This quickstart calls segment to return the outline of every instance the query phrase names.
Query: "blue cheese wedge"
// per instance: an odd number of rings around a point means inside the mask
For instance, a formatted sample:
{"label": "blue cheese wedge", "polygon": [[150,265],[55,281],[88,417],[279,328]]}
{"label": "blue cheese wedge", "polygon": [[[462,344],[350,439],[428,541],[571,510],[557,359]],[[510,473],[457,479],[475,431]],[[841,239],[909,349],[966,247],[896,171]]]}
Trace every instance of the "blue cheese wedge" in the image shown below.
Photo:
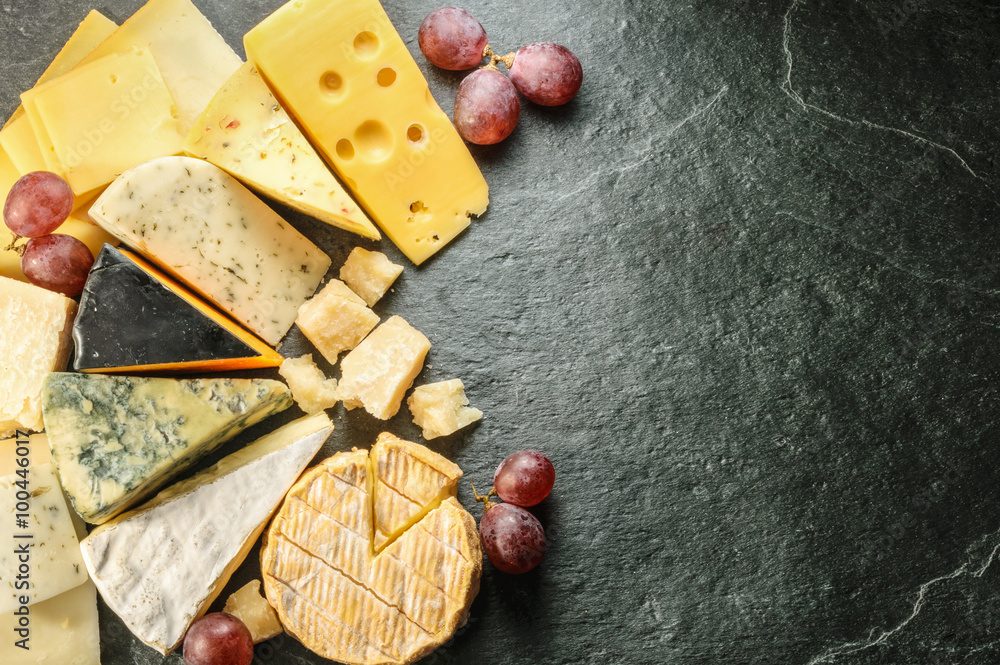
{"label": "blue cheese wedge", "polygon": [[153,160],[121,174],[90,208],[91,218],[111,234],[154,260],[170,274],[189,285],[270,344],[275,346],[294,323],[299,308],[315,291],[330,266],[330,258],[230,175],[210,163],[189,157],[173,156]]}
{"label": "blue cheese wedge", "polygon": [[289,423],[200,473],[159,493],[153,500],[94,530],[80,545],[86,565],[105,602],[141,641],[165,654],[178,647],[191,623],[202,615],[225,586],[234,570],[240,565],[288,491],[328,437],[334,426],[325,414],[316,414]]}
{"label": "blue cheese wedge", "polygon": [[[0,615],[12,611],[21,605],[20,599],[24,597],[32,604],[54,597],[87,581],[87,574],[80,554],[79,543],[71,511],[61,490],[54,465],[46,464],[25,466],[20,472],[0,478],[0,536],[5,544],[0,551]],[[14,448],[9,448],[2,454],[13,456]],[[28,494],[26,499],[19,498],[19,491]],[[27,565],[27,575],[23,572],[22,565]]]}
{"label": "blue cheese wedge", "polygon": [[58,373],[47,376],[42,393],[43,414],[50,447],[63,487],[77,512],[88,522],[99,525],[152,494],[185,468],[246,428],[292,405],[290,393],[282,382],[259,379],[208,379],[186,380]]}

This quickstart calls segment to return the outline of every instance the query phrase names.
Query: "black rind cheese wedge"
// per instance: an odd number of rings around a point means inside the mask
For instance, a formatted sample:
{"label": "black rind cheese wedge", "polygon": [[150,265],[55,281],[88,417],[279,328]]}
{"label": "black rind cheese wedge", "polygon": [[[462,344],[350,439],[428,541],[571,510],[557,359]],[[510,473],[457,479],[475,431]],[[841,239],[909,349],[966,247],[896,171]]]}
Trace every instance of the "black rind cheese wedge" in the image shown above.
{"label": "black rind cheese wedge", "polygon": [[94,264],[82,294],[73,332],[76,350],[74,369],[91,373],[175,372],[227,371],[279,366],[283,358],[266,344],[193,295],[176,282],[136,255],[105,244]]}

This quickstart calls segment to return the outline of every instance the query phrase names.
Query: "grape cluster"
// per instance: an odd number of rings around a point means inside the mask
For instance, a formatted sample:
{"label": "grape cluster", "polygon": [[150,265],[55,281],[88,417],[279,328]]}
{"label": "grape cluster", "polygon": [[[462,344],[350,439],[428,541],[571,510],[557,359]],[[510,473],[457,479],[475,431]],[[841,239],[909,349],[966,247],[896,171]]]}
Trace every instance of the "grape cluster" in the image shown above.
{"label": "grape cluster", "polygon": [[[536,567],[543,559],[546,549],[546,540],[544,530],[540,522],[526,507],[537,505],[551,492],[555,478],[554,468],[550,460],[542,453],[532,450],[522,450],[507,457],[497,468],[494,475],[494,486],[486,496],[476,496],[477,501],[485,501],[486,508],[480,523],[480,534],[484,550],[495,567],[504,572],[514,574],[524,573]],[[490,496],[499,496],[505,503],[494,503],[490,501]]]}
{"label": "grape cluster", "polygon": [[[73,193],[67,182],[56,174],[45,171],[35,171],[22,176],[9,191],[3,210],[4,222],[15,237],[6,250],[19,252],[22,272],[35,285],[72,297],[79,295],[82,291],[94,259],[89,249],[83,242],[69,235],[54,233],[68,217],[73,207]],[[29,239],[23,244],[17,244],[22,237]]]}
{"label": "grape cluster", "polygon": [[[461,136],[469,142],[482,145],[495,144],[509,136],[517,125],[520,113],[519,92],[531,102],[546,106],[562,105],[573,99],[581,87],[583,74],[580,62],[569,49],[554,43],[533,43],[505,56],[496,55],[488,44],[486,32],[480,23],[466,10],[454,7],[444,7],[430,13],[421,24],[418,35],[419,48],[432,64],[447,70],[465,70],[476,66],[485,58],[490,58],[490,63],[467,76],[459,85],[454,108],[454,122]],[[496,65],[501,62],[508,68],[509,78],[502,74]]]}

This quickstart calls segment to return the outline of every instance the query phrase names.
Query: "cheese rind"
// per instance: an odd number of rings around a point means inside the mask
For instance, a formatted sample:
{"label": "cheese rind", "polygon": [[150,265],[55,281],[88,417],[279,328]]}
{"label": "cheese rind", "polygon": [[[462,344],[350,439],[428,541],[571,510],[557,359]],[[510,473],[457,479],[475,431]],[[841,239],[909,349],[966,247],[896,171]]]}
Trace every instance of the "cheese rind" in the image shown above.
{"label": "cheese rind", "polygon": [[10,436],[17,429],[36,431],[43,429],[42,406],[42,388],[47,373],[65,370],[72,348],[72,321],[77,309],[76,303],[63,295],[5,277],[0,277],[0,438]]}
{"label": "cheese rind", "polygon": [[125,172],[115,180],[92,206],[90,216],[106,230],[154,260],[161,267],[230,314],[271,345],[276,345],[294,322],[299,306],[316,291],[332,260],[236,180],[217,167],[202,160],[179,156],[156,159]]}
{"label": "cheese rind", "polygon": [[31,606],[26,646],[28,650],[23,649],[15,643],[23,637],[17,631],[23,628],[20,617],[11,612],[0,616],[0,631],[5,637],[0,643],[0,661],[5,665],[101,665],[99,623],[96,586],[89,580],[75,588]]}
{"label": "cheese rind", "polygon": [[225,170],[251,188],[286,205],[327,223],[375,240],[381,237],[377,229],[336,180],[326,165],[270,92],[251,63],[246,63],[225,83],[192,128],[184,143],[185,153],[206,160]]}
{"label": "cheese rind", "polygon": [[349,409],[362,406],[372,415],[383,420],[391,418],[398,411],[403,397],[422,368],[424,359],[431,346],[428,339],[399,316],[392,316],[377,328],[342,360],[342,376],[338,388],[338,395]]}
{"label": "cheese rind", "polygon": [[[71,516],[72,512],[61,489],[54,465],[50,463],[31,465],[21,472],[25,475],[13,474],[0,478],[0,536],[9,547],[0,548],[0,578],[3,582],[0,593],[0,615],[13,611],[22,604],[18,598],[27,597],[30,605],[51,598],[86,582],[87,576],[80,553],[77,533]],[[27,511],[18,508],[18,491],[28,492]],[[26,512],[27,526],[15,529],[18,518]],[[26,548],[26,560],[21,558],[20,546]],[[23,564],[29,566],[27,575],[23,574]]]}
{"label": "cheese rind", "polygon": [[94,530],[81,544],[84,561],[105,602],[140,640],[166,655],[179,646],[190,624],[205,612],[250,550],[285,495],[328,437],[334,426],[323,413],[293,421],[227,457],[215,465],[163,491],[147,503]]}
{"label": "cheese rind", "polygon": [[24,93],[21,98],[43,152],[50,151],[61,167],[61,171],[76,195],[82,196],[108,184],[121,172],[148,160],[180,152],[182,140],[174,114],[175,104],[149,51],[139,50],[106,57],[78,67],[64,75]]}
{"label": "cheese rind", "polygon": [[[449,493],[442,494],[432,475],[419,472],[421,463],[405,453],[414,449],[406,446],[394,449],[400,454],[380,458],[391,466],[384,473],[415,496],[433,496],[429,503],[417,505],[418,516],[387,546],[375,554],[373,511],[378,492],[373,496],[374,469],[378,464],[376,446],[370,455],[358,450],[335,454],[306,473],[289,492],[265,536],[260,556],[265,593],[287,631],[324,658],[354,665],[402,665],[416,661],[447,641],[467,618],[470,605],[478,590],[482,564],[481,545],[474,520]],[[446,465],[451,463],[425,448],[420,459],[439,458]]]}
{"label": "cheese rind", "polygon": [[296,324],[330,364],[336,364],[340,353],[355,348],[379,322],[379,317],[366,306],[363,300],[347,287],[343,282],[333,279],[319,293],[302,305],[296,319]]}
{"label": "cheese rind", "polygon": [[374,547],[376,552],[380,551],[447,497],[456,495],[459,481],[463,474],[458,466],[440,455],[423,446],[399,438],[387,432],[383,432],[378,437],[370,453],[373,475],[371,490],[373,503],[374,535]]}
{"label": "cheese rind", "polygon": [[185,372],[237,370],[279,366],[283,357],[213,308],[201,301],[169,277],[130,252],[106,245],[96,259],[81,295],[79,312],[73,326],[75,349],[74,368],[78,371],[107,373],[168,371]]}
{"label": "cheese rind", "polygon": [[488,186],[461,138],[430,93],[426,80],[377,0],[291,0],[244,36],[246,53],[280,101],[390,239],[417,265],[433,255],[469,225],[470,214],[481,215],[488,205]]}
{"label": "cheese rind", "polygon": [[449,435],[481,419],[483,415],[481,410],[468,406],[469,401],[465,394],[463,382],[459,379],[448,380],[419,386],[414,389],[407,401],[414,423],[420,427],[424,438],[429,440],[437,437]]}
{"label": "cheese rind", "polygon": [[370,251],[360,247],[355,247],[352,251],[340,270],[339,275],[351,290],[361,296],[369,307],[373,307],[382,297],[403,271],[403,267],[390,261],[382,252]]}
{"label": "cheese rind", "polygon": [[207,19],[190,0],[149,0],[117,30],[85,57],[81,64],[86,65],[108,55],[122,55],[138,50],[148,50],[154,58],[171,97],[175,100],[180,138],[185,136],[217,91],[242,64],[240,57],[232,50]]}
{"label": "cheese rind", "polygon": [[192,379],[186,380],[61,373],[52,373],[46,377],[43,395],[45,424],[50,446],[63,487],[77,512],[87,521],[99,525],[148,496],[180,472],[246,428],[292,405],[288,389],[280,382],[261,379]]}

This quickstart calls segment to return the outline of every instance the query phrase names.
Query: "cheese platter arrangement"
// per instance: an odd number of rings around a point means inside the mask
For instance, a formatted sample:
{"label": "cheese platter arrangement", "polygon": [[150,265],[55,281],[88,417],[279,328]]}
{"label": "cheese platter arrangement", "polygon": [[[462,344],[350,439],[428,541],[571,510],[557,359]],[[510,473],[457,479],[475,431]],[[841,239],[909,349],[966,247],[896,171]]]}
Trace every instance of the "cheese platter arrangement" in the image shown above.
{"label": "cheese platter arrangement", "polygon": [[[485,127],[514,131],[509,99],[481,94],[457,105],[456,126],[438,103],[416,58],[378,0],[292,0],[264,11],[234,46],[192,0],[149,0],[127,15],[90,8],[32,86],[24,90],[0,134],[0,183],[5,225],[0,231],[0,346],[5,360],[0,385],[0,505],[4,506],[0,536],[17,548],[0,560],[3,663],[114,664],[181,660],[188,665],[244,665],[273,657],[279,662],[412,663],[451,643],[470,626],[486,560],[505,575],[523,574],[541,564],[548,543],[534,507],[552,491],[555,469],[546,454],[528,449],[496,468],[494,489],[483,497],[459,481],[490,395],[479,359],[462,358],[463,341],[448,332],[476,329],[475,312],[445,311],[450,318],[436,325],[419,304],[395,295],[411,279],[447,289],[448,271],[438,257],[487,221],[488,183],[470,150]],[[567,84],[556,60],[527,53],[517,85],[577,93],[582,73],[574,56]],[[469,26],[437,12],[420,27],[421,48],[428,58],[465,44]],[[498,73],[499,57],[476,43],[480,58],[459,69]],[[480,528],[470,509],[492,516]]]}

